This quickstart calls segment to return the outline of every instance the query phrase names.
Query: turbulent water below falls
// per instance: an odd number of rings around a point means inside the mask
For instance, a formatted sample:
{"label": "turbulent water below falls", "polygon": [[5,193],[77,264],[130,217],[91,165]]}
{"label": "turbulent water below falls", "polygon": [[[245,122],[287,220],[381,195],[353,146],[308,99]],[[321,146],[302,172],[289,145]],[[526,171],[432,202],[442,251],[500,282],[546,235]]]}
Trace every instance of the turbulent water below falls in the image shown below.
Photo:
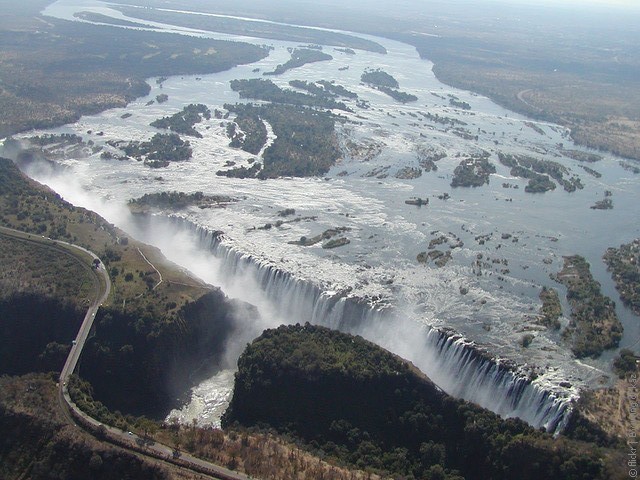
{"label": "turbulent water below falls", "polygon": [[[355,111],[338,131],[343,144],[352,146],[325,178],[264,180],[220,178],[214,174],[229,162],[245,166],[253,156],[229,146],[225,121],[214,119],[195,125],[204,138],[189,138],[194,152],[192,160],[153,170],[136,161],[102,160],[99,153],[87,157],[70,155],[59,161],[70,168],[64,177],[42,179],[73,203],[86,206],[151,244],[160,246],[167,256],[227,292],[258,305],[264,320],[228,349],[230,369],[244,345],[262,329],[285,322],[303,322],[316,315],[315,321],[359,333],[412,360],[448,392],[471,399],[506,416],[520,416],[536,426],[556,427],[568,400],[582,388],[607,382],[609,356],[583,362],[575,361],[558,334],[536,324],[541,286],[565,290],[549,277],[561,269],[563,255],[584,254],[604,292],[617,301],[617,312],[626,329],[622,345],[636,349],[640,322],[620,301],[600,258],[606,249],[640,236],[640,224],[629,219],[640,199],[639,178],[621,167],[618,158],[608,155],[590,166],[602,175],[599,179],[587,173],[580,162],[563,155],[563,149],[584,150],[572,144],[565,129],[553,124],[533,122],[499,107],[486,98],[440,84],[432,73],[432,63],[420,59],[412,46],[367,36],[387,48],[387,55],[358,51],[353,56],[324,46],[334,59],[297,68],[269,79],[284,87],[293,79],[335,81],[370,103],[368,110],[344,100]],[[110,140],[146,140],[157,131],[148,124],[191,103],[203,103],[213,109],[241,100],[228,86],[231,79],[256,78],[290,58],[287,49],[298,44],[240,37],[244,41],[273,45],[269,58],[213,75],[172,77],[159,86],[153,79],[151,94],[122,109],[114,109],[47,133],[74,133],[103,147]],[[237,200],[223,208],[205,209],[193,208],[180,212],[181,225],[201,226],[167,236],[139,228],[125,210],[127,200],[148,193],[172,190],[231,196]],[[569,194],[560,187],[543,194],[525,193],[526,180],[515,178],[497,160],[498,151],[558,161],[581,180],[585,188]],[[233,379],[224,369],[217,376],[194,389],[192,403],[172,414],[185,421],[218,422]],[[463,156],[487,151],[497,170],[488,185],[476,188],[451,188],[451,175]],[[395,319],[402,318],[402,330],[378,320],[349,325],[333,304],[330,318],[319,315],[320,298],[350,300],[367,305],[368,313],[393,309]],[[359,82],[363,70],[378,66],[398,79],[401,90],[417,95],[418,101],[403,105]],[[48,15],[72,19],[75,11],[91,11],[123,18],[106,4],[90,0],[60,0],[46,9]],[[304,247],[287,243],[341,226],[350,244],[329,251],[319,245]],[[413,179],[395,178],[403,168],[419,168],[418,150],[446,153],[435,170]],[[259,270],[270,269],[295,280],[284,306]],[[435,248],[451,254],[451,260],[442,268],[417,263],[416,256],[440,237],[445,237]],[[431,121],[435,115],[461,122],[472,140],[464,139],[448,125]],[[495,366],[506,360],[520,372],[538,376],[533,385]],[[258,228],[283,218],[277,212],[293,208],[298,221],[267,229]],[[614,210],[593,210],[588,207],[603,198],[606,189],[612,192]],[[499,361],[484,363],[466,345],[472,341]],[[201,231],[224,231],[218,246],[203,242]],[[439,338],[429,327],[453,329],[462,337]],[[228,251],[244,256],[252,267],[235,268]],[[429,206],[415,207],[404,202],[412,197],[429,198]],[[450,95],[472,106],[470,111],[451,107]],[[536,335],[529,349],[519,346],[524,332]],[[147,105],[160,92],[169,95],[167,103]],[[209,37],[229,39],[234,36],[209,33]],[[301,289],[315,289],[313,301]],[[474,265],[481,255],[484,265],[480,270]],[[164,24],[153,26],[180,31]]]}

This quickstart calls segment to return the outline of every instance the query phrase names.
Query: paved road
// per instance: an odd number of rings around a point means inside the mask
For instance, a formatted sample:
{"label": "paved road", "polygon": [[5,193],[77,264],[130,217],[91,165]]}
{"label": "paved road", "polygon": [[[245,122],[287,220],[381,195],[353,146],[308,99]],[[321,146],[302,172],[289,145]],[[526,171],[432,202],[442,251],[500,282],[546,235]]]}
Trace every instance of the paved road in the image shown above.
{"label": "paved road", "polygon": [[103,429],[104,439],[121,447],[201,473],[223,480],[249,480],[251,477],[235,472],[184,453],[174,457],[174,451],[171,447],[158,443],[143,442],[143,439],[132,433],[123,431],[114,427],[102,426],[100,422],[87,415],[79,409],[71,399],[67,387],[67,382],[74,371],[81,353],[92,327],[98,309],[107,298],[111,289],[111,282],[108,274],[100,261],[98,268],[93,268],[90,263],[99,259],[93,252],[73,244],[11,229],[4,227],[0,227],[0,235],[3,235],[63,251],[62,253],[72,256],[86,268],[90,268],[96,281],[96,296],[88,310],[73,344],[59,378],[59,398],[63,412],[70,422],[77,425],[79,423],[95,432],[99,429]]}

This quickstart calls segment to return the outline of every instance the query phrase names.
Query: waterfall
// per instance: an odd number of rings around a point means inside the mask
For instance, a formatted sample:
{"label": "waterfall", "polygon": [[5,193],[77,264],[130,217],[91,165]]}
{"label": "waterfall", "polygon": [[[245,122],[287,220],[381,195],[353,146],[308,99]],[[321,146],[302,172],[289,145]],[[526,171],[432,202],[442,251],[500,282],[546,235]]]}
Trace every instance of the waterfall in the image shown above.
{"label": "waterfall", "polygon": [[392,309],[379,309],[345,292],[323,291],[321,287],[225,244],[222,233],[198,226],[180,217],[145,217],[143,230],[159,225],[191,235],[201,249],[211,252],[218,259],[221,278],[243,278],[255,288],[259,288],[274,307],[280,317],[291,323],[313,323],[363,337],[412,362],[440,388],[450,395],[473,402],[506,418],[518,417],[536,428],[544,427],[549,432],[560,433],[568,422],[572,408],[570,399],[531,379],[511,364],[494,358],[458,334],[432,328],[402,316]]}

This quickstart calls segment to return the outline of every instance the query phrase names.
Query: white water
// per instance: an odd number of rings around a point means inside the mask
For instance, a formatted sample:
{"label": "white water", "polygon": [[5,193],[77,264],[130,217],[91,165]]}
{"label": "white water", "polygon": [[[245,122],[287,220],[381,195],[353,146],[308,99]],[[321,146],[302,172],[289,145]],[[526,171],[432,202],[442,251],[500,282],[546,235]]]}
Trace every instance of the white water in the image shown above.
{"label": "white water", "polygon": [[[122,208],[127,199],[147,193],[170,190],[232,195],[239,200],[225,209],[191,209],[181,214],[191,223],[226,232],[222,244],[213,245],[217,259],[202,253],[206,242],[185,232],[180,240],[139,232],[147,242],[161,246],[166,255],[210,282],[223,286],[227,293],[258,305],[264,322],[250,327],[229,352],[231,363],[244,345],[264,328],[284,322],[311,321],[359,333],[412,360],[446,391],[475,401],[503,415],[523,417],[533,425],[554,427],[569,398],[576,396],[576,388],[603,382],[605,362],[576,363],[557,334],[540,329],[531,318],[539,307],[538,294],[542,284],[564,290],[548,278],[561,267],[561,255],[580,253],[587,257],[606,294],[618,299],[599,258],[605,249],[639,236],[640,226],[628,218],[640,199],[638,178],[621,169],[616,158],[608,156],[592,167],[604,174],[599,180],[585,174],[577,162],[559,155],[558,142],[572,149],[563,128],[539,122],[543,136],[523,124],[524,119],[493,104],[488,99],[442,85],[433,76],[430,63],[420,60],[412,47],[396,42],[374,38],[388,49],[388,55],[360,51],[354,57],[325,48],[335,60],[307,65],[270,79],[283,86],[290,80],[335,80],[371,103],[371,110],[357,109],[341,135],[358,143],[381,143],[381,154],[370,160],[347,157],[323,179],[237,180],[213,175],[229,161],[247,165],[251,155],[229,148],[224,126],[216,119],[196,126],[205,138],[192,140],[194,159],[153,171],[136,162],[102,161],[97,154],[87,159],[69,158],[62,162],[71,167],[73,179],[48,180],[69,201],[88,206],[125,228],[133,228]],[[206,103],[211,109],[240,100],[229,88],[228,80],[260,76],[251,70],[269,71],[288,58],[287,48],[295,44],[269,41],[275,48],[269,57],[255,64],[208,76],[170,78],[161,88],[154,83],[149,97],[54,131],[80,134],[102,146],[108,140],[147,139],[155,130],[147,125],[156,118],[178,111],[187,103]],[[581,177],[587,188],[571,194],[558,190],[538,196],[524,193],[525,182],[514,178],[495,160],[497,150],[553,158]],[[460,160],[456,155],[488,150],[499,171],[487,186],[476,189],[451,189],[449,177]],[[378,66],[398,78],[402,89],[420,97],[416,103],[401,106],[385,95],[359,84],[360,73],[369,66]],[[453,260],[442,269],[417,265],[416,255],[440,234],[463,240],[464,246],[453,250]],[[418,166],[414,151],[417,145],[436,148],[449,155],[437,164],[439,169],[414,180],[398,180],[392,175],[404,166]],[[286,242],[338,226],[348,227],[349,245],[334,250],[290,245]],[[219,403],[197,400],[223,390],[215,380],[194,390],[194,403],[181,417],[212,421],[220,411]],[[71,18],[74,11],[94,11],[124,19],[101,2],[62,0],[47,8],[47,14]],[[495,357],[511,360],[524,372],[535,371],[538,377],[532,386],[464,347],[471,339]],[[423,111],[468,122],[466,129],[479,137],[477,141],[462,140],[445,127],[420,117]],[[625,325],[624,345],[634,345],[639,335],[637,318],[619,304],[618,312]],[[317,217],[266,230],[252,229],[278,220],[277,211],[292,207],[300,217]],[[593,211],[587,207],[602,198],[605,189],[614,191],[613,211]],[[449,108],[446,95],[450,93],[472,105],[471,113]],[[479,278],[471,266],[478,254],[494,261]],[[444,338],[429,326],[453,328],[468,340]],[[428,207],[417,208],[403,204],[411,195],[431,199]],[[529,330],[537,335],[530,349],[519,347],[520,336]],[[158,92],[170,95],[167,104],[145,106]],[[376,310],[392,305],[393,321]],[[367,177],[374,170],[387,172],[388,178]],[[503,232],[518,237],[518,243],[500,238]],[[519,190],[501,188],[503,181],[519,185]],[[483,246],[475,239],[478,235],[492,236]],[[447,192],[453,198],[443,202],[435,196]],[[371,304],[371,308],[354,311],[354,305]],[[183,247],[188,238],[195,243],[186,251]],[[134,115],[126,120],[119,118],[125,111]],[[216,38],[235,38],[228,35],[209,34]],[[570,381],[572,388],[559,386]]]}

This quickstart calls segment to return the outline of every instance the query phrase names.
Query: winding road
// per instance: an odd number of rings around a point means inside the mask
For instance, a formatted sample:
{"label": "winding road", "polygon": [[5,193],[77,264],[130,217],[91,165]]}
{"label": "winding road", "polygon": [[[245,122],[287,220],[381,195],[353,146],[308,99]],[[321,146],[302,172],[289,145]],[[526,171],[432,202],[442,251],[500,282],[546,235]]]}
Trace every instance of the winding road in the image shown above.
{"label": "winding road", "polygon": [[70,243],[20,231],[0,226],[0,235],[27,242],[33,243],[72,257],[85,268],[91,270],[95,281],[95,298],[89,307],[74,341],[59,378],[59,399],[61,408],[70,423],[89,430],[93,435],[100,431],[100,439],[116,445],[127,450],[222,480],[249,480],[253,478],[245,475],[205,461],[182,452],[178,454],[174,449],[166,445],[147,441],[131,432],[126,432],[114,427],[105,426],[79,409],[72,400],[67,389],[67,384],[76,367],[83,348],[92,328],[98,310],[108,297],[111,290],[110,278],[99,258],[92,252],[82,247]]}

